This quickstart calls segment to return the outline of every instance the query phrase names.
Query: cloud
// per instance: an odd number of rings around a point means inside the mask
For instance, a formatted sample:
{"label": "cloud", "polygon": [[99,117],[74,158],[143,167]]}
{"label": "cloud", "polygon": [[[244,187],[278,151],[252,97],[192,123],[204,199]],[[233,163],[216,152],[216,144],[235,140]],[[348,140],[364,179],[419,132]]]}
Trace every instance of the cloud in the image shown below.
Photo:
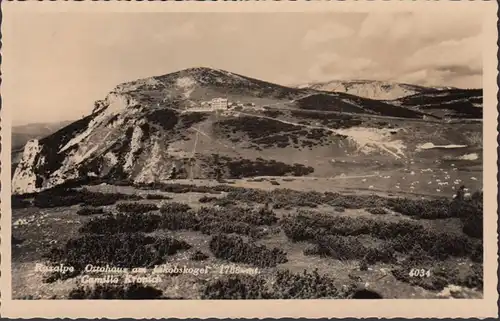
{"label": "cloud", "polygon": [[377,63],[370,59],[359,57],[342,57],[341,55],[334,53],[324,53],[316,56],[314,60],[315,62],[311,67],[308,72],[309,79],[315,81],[326,81],[336,79],[343,79],[347,78],[352,79],[367,73],[368,70],[376,68]]}
{"label": "cloud", "polygon": [[355,30],[345,25],[334,23],[329,23],[308,31],[304,37],[302,41],[302,47],[307,48],[329,42],[333,40],[338,39],[349,38],[355,34]]}
{"label": "cloud", "polygon": [[453,83],[457,82],[463,85],[464,79],[477,80],[481,78],[482,72],[482,44],[481,37],[476,36],[455,40],[448,40],[425,47],[415,52],[403,61],[403,70],[402,75],[398,78],[414,82],[430,85],[434,85],[442,83]]}
{"label": "cloud", "polygon": [[417,51],[405,60],[405,66],[432,67],[436,67],[437,68],[445,66],[456,65],[471,66],[480,70],[482,63],[482,40],[480,36],[476,36],[457,40],[448,40],[429,46],[423,48]]}
{"label": "cloud", "polygon": [[452,39],[459,39],[476,35],[481,32],[482,22],[482,17],[476,13],[462,12],[454,12],[454,14],[439,12],[425,13],[372,13],[367,16],[361,25],[358,32],[358,36],[364,38],[379,38],[388,41],[398,41],[408,39],[412,39],[426,42],[435,40]]}

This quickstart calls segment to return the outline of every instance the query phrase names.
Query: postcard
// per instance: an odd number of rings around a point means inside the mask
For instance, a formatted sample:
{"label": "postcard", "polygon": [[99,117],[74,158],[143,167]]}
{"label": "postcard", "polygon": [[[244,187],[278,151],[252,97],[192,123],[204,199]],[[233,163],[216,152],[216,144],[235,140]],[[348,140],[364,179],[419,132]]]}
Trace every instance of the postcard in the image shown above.
{"label": "postcard", "polygon": [[133,318],[398,317],[498,317],[497,194],[497,3],[492,1],[456,2],[271,1],[159,2],[81,2],[2,2],[1,162],[1,316],[25,318]]}

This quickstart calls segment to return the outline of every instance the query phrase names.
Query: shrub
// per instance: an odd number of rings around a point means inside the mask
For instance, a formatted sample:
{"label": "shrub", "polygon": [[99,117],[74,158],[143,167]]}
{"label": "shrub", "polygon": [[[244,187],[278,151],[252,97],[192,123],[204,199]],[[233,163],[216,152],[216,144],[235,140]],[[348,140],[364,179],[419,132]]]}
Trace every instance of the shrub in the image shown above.
{"label": "shrub", "polygon": [[24,198],[17,195],[12,195],[11,198],[11,205],[12,209],[17,209],[30,207],[31,206],[31,202],[28,200],[24,199]]}
{"label": "shrub", "polygon": [[204,196],[199,199],[200,204],[201,203],[209,203],[217,200],[218,198],[216,197]]}
{"label": "shrub", "polygon": [[325,275],[321,275],[315,270],[312,272],[292,273],[288,270],[279,270],[271,276],[275,280],[271,285],[263,278],[259,276],[237,275],[232,275],[212,281],[206,284],[202,292],[202,299],[317,299],[321,298],[340,299],[347,299],[354,291],[354,285],[349,285],[342,289],[338,289],[335,284],[335,280]]}
{"label": "shrub", "polygon": [[206,254],[198,250],[196,252],[191,255],[190,259],[196,261],[203,261],[210,257]]}
{"label": "shrub", "polygon": [[284,176],[288,175],[299,176],[304,176],[313,173],[315,169],[309,166],[307,167],[301,164],[295,164],[291,165],[273,160],[267,161],[259,158],[254,161],[246,159],[234,160],[228,162],[227,164],[231,178],[238,178],[258,176]]}
{"label": "shrub", "polygon": [[146,213],[152,211],[158,210],[158,206],[156,204],[148,203],[121,203],[116,205],[116,207],[119,212],[134,213]]}
{"label": "shrub", "polygon": [[224,278],[211,281],[206,284],[202,291],[202,299],[216,300],[227,299],[272,299],[272,295],[266,286],[264,279],[246,275],[232,275]]}
{"label": "shrub", "polygon": [[119,214],[115,216],[111,215],[107,215],[103,217],[96,217],[85,223],[79,230],[82,233],[105,234],[130,233],[137,232],[151,232],[157,229],[161,223],[161,217],[153,214],[141,216],[135,215]]}
{"label": "shrub", "polygon": [[165,200],[170,200],[173,198],[171,197],[166,195],[160,194],[146,194],[145,198],[149,200],[156,200],[160,199]]}
{"label": "shrub", "polygon": [[408,254],[418,247],[436,259],[442,259],[452,256],[461,257],[468,256],[477,261],[482,259],[481,244],[470,240],[465,235],[439,231],[427,228],[417,223],[407,221],[389,222],[358,217],[359,218],[332,216],[316,213],[300,212],[296,215],[284,216],[281,222],[282,229],[291,241],[315,241],[323,235],[353,236],[364,235],[370,235],[375,238],[383,240],[390,243],[395,251]]}
{"label": "shrub", "polygon": [[146,236],[140,233],[122,233],[118,234],[108,234],[104,235],[96,234],[86,234],[78,238],[71,239],[62,247],[53,249],[45,255],[51,262],[55,262],[74,267],[76,271],[82,271],[87,264],[98,265],[103,265],[108,264],[117,267],[125,268],[142,267],[150,267],[164,262],[166,256],[171,255],[191,247],[188,243],[168,237],[163,238]]}
{"label": "shrub", "polygon": [[341,260],[362,259],[368,264],[373,264],[377,262],[381,262],[390,263],[395,261],[392,248],[386,245],[380,249],[378,248],[365,246],[357,237],[351,236],[325,235],[318,235],[314,241],[315,247],[308,249],[306,255],[317,255],[335,258],[336,259]]}
{"label": "shrub", "polygon": [[201,223],[195,212],[190,211],[178,210],[172,207],[169,211],[164,207],[162,211],[160,218],[159,217],[160,223],[159,228],[165,228],[171,230],[194,230],[196,231],[200,229],[200,225]]}
{"label": "shrub", "polygon": [[435,219],[448,218],[452,216],[452,214],[450,211],[450,201],[446,199],[432,200],[418,200],[399,198],[394,199],[389,199],[389,206],[395,211],[400,213],[404,215],[412,216],[420,218],[429,219]]}
{"label": "shrub", "polygon": [[370,213],[376,215],[380,215],[387,214],[387,212],[384,208],[380,207],[374,207],[376,208],[371,208],[365,209]]}
{"label": "shrub", "polygon": [[56,188],[44,191],[43,191],[35,195],[33,205],[40,208],[49,208],[71,206],[79,204],[96,207],[111,205],[120,200],[133,200],[140,199],[140,196],[115,193],[103,193],[91,192],[83,189],[79,190],[63,188]]}
{"label": "shrub", "polygon": [[79,287],[72,290],[69,294],[69,299],[74,299],[78,300],[87,299],[106,299],[119,300],[156,299],[161,297],[163,293],[161,290],[149,286],[145,286],[141,284],[133,283],[127,286],[119,285],[108,285],[110,284],[103,285],[97,284],[94,288],[86,287]]}
{"label": "shrub", "polygon": [[104,209],[102,208],[88,207],[84,207],[77,210],[77,215],[88,216],[86,215],[102,214],[104,213]]}
{"label": "shrub", "polygon": [[212,237],[209,245],[212,252],[216,257],[238,263],[243,263],[250,264],[261,267],[273,267],[278,264],[287,262],[286,253],[278,248],[269,249],[264,246],[259,246],[251,243],[247,243],[240,237],[221,234]]}
{"label": "shrub", "polygon": [[191,208],[189,205],[182,203],[172,202],[168,202],[170,203],[165,203],[161,205],[160,210],[161,213],[181,212],[186,212],[192,209]]}

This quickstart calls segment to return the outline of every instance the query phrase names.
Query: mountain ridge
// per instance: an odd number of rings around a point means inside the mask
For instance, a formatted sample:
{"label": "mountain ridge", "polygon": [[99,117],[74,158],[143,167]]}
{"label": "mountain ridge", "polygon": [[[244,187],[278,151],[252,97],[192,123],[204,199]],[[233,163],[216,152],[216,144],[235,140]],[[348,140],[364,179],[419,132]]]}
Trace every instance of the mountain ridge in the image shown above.
{"label": "mountain ridge", "polygon": [[[138,183],[148,183],[176,178],[213,178],[217,175],[228,178],[275,174],[279,176],[288,175],[333,175],[339,171],[329,162],[333,158],[360,158],[379,159],[390,162],[400,162],[419,154],[413,132],[417,127],[426,129],[420,134],[423,144],[431,140],[434,124],[422,122],[426,115],[418,110],[343,93],[331,93],[310,89],[292,88],[219,70],[197,67],[159,76],[145,78],[119,84],[103,99],[95,102],[94,108],[90,114],[41,139],[29,141],[25,146],[22,157],[13,175],[12,191],[18,194],[36,192],[82,177],[97,177],[103,179],[123,179]],[[459,143],[468,139],[465,134],[456,132],[457,138],[442,139],[433,144]],[[320,157],[320,162],[309,163],[315,157]],[[221,168],[221,174],[214,173],[214,168]]]}

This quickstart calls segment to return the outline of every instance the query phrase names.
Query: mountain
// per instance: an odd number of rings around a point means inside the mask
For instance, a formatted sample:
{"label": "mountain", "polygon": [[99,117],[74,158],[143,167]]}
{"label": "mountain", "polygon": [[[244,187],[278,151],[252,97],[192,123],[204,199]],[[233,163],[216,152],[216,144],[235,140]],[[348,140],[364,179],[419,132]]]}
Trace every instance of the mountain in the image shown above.
{"label": "mountain", "polygon": [[14,150],[21,148],[31,139],[39,139],[49,135],[61,128],[71,123],[72,121],[67,120],[65,121],[49,123],[33,123],[22,125],[16,126],[12,126],[12,139],[11,148]]}
{"label": "mountain", "polygon": [[298,88],[305,88],[323,91],[345,93],[361,97],[377,100],[392,100],[415,94],[435,92],[445,88],[435,88],[399,83],[382,81],[366,80],[345,81],[337,80],[322,82],[299,85]]}
{"label": "mountain", "polygon": [[[481,124],[446,124],[424,121],[425,113],[390,102],[379,101],[342,93],[330,93],[308,88],[291,88],[221,70],[205,68],[192,68],[168,74],[119,84],[102,100],[96,101],[90,114],[41,139],[30,140],[24,147],[22,158],[13,175],[12,190],[17,194],[36,192],[73,180],[85,179],[122,180],[133,183],[148,183],[176,178],[238,178],[256,176],[332,176],[357,169],[362,171],[379,166],[401,166],[422,154],[423,161],[432,154],[432,162],[441,156],[437,151],[423,150],[417,146],[431,142],[437,146],[449,144],[465,144],[475,151],[481,148],[476,141],[470,142],[471,133],[481,133]],[[436,125],[443,134],[436,138]],[[456,154],[464,151],[450,151]]]}

